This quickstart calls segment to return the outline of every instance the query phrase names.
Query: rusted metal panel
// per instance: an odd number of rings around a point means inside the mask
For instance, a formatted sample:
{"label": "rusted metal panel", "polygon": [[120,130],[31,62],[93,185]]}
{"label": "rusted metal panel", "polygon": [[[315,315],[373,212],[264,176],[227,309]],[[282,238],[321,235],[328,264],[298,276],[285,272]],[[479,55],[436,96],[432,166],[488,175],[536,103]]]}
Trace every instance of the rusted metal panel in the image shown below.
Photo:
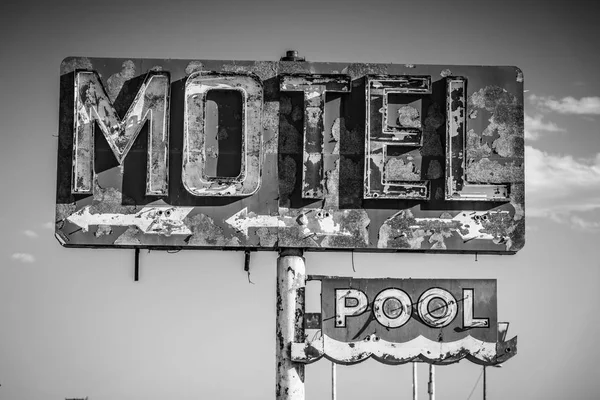
{"label": "rusted metal panel", "polygon": [[73,153],[72,193],[77,194],[92,194],[94,167],[94,129],[96,125],[100,128],[117,161],[122,164],[145,122],[149,120],[147,163],[146,194],[159,196],[167,193],[168,180],[169,104],[170,77],[168,72],[158,71],[149,71],[123,119],[121,120],[113,104],[114,97],[110,98],[96,71],[77,71],[74,84],[75,106]]}
{"label": "rusted metal panel", "polygon": [[324,150],[323,142],[324,138],[324,131],[325,97],[327,92],[349,92],[351,81],[348,75],[295,74],[281,76],[280,91],[299,91],[304,93],[303,145],[302,198],[322,199],[324,192],[323,156]]}
{"label": "rusted metal panel", "polygon": [[[366,101],[365,176],[365,184],[364,197],[376,199],[412,199],[429,200],[429,183],[421,179],[420,168],[421,154],[407,151],[406,147],[421,147],[423,138],[423,97],[431,93],[431,76],[416,76],[366,75]],[[392,95],[398,96],[395,102],[389,101]],[[396,107],[390,107],[394,102]]]}
{"label": "rusted metal panel", "polygon": [[[191,74],[186,81],[185,90],[185,115],[182,178],[186,190],[196,196],[219,197],[243,197],[252,195],[257,191],[261,183],[262,151],[262,119],[263,88],[260,79],[253,73],[222,73],[198,71]],[[241,166],[239,174],[233,177],[217,176],[209,176],[206,172],[207,157],[219,157],[219,149],[211,149],[206,143],[208,133],[206,129],[207,114],[206,110],[207,96],[210,90],[229,91],[238,91],[242,98],[242,106],[238,113],[234,112],[233,119],[239,119],[241,123]],[[233,133],[220,126],[216,134],[218,138],[225,139]]]}
{"label": "rusted metal panel", "polygon": [[496,280],[402,279],[358,279],[334,277],[321,277],[322,287],[321,295],[322,315],[321,334],[310,335],[317,338],[303,343],[297,342],[292,345],[292,359],[304,362],[313,362],[324,356],[335,362],[343,364],[354,364],[371,357],[388,364],[399,364],[417,360],[438,364],[454,363],[464,358],[483,365],[494,365],[505,361],[516,354],[516,337],[506,342],[499,340],[498,334]]}
{"label": "rusted metal panel", "polygon": [[523,121],[523,73],[511,67],[490,67],[343,63],[193,60],[66,58],[61,67],[56,236],[66,246],[165,248],[273,249],[287,247],[309,250],[430,251],[512,254],[524,246]]}
{"label": "rusted metal panel", "polygon": [[[472,130],[467,133],[467,104],[466,91],[467,79],[463,77],[447,77],[447,141],[446,200],[481,201],[509,201],[510,183],[523,183],[523,158],[519,149],[523,144],[520,134],[522,130],[522,106],[515,97],[499,87],[489,86],[474,94],[471,100],[471,115],[475,115],[480,108],[493,113],[488,127],[479,135]],[[494,148],[497,154],[505,157],[502,161],[489,159]],[[490,146],[481,139],[486,136],[492,137],[498,135]],[[467,142],[471,142],[471,146],[467,147]]]}

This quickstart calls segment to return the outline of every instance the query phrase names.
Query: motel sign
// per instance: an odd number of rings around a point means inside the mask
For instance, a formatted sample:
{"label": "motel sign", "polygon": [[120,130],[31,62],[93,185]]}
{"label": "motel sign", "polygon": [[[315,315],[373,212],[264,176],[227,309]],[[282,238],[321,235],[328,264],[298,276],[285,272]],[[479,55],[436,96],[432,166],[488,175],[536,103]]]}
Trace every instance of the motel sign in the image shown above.
{"label": "motel sign", "polygon": [[296,248],[311,250],[411,251],[513,254],[524,246],[523,75],[516,67],[503,67],[247,61],[68,58],[61,64],[56,236],[62,245],[80,247],[261,249]]}

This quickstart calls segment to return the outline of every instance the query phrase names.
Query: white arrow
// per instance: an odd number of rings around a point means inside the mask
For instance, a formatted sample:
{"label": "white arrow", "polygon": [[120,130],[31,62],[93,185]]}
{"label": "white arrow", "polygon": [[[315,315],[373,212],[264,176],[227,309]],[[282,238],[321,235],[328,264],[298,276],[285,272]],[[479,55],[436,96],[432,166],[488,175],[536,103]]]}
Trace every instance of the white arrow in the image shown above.
{"label": "white arrow", "polygon": [[[487,219],[490,214],[503,213],[509,214],[509,211],[499,211],[495,212],[485,211],[474,211],[472,212],[461,212],[451,219],[446,220],[438,218],[415,218],[416,222],[435,221],[458,221],[461,226],[457,231],[464,241],[469,241],[475,239],[485,239],[489,240],[494,239],[494,236],[488,233],[482,233],[481,231],[484,227],[481,221]],[[415,226],[411,226],[411,228],[420,228],[416,224]],[[465,230],[469,231],[465,234],[461,233]]]}
{"label": "white arrow", "polygon": [[89,212],[90,206],[87,206],[67,218],[68,221],[80,227],[84,232],[88,231],[90,225],[134,226],[136,226],[143,232],[147,234],[161,234],[168,236],[173,234],[180,235],[188,235],[192,234],[189,228],[183,223],[183,219],[190,213],[193,207],[145,207],[136,214],[119,214],[103,213],[93,214]]}
{"label": "white arrow", "polygon": [[248,235],[248,229],[251,227],[284,227],[285,225],[284,221],[278,216],[262,215],[257,215],[251,212],[248,216],[247,206],[224,221],[238,231],[242,233],[247,237]]}
{"label": "white arrow", "polygon": [[[286,215],[282,216],[258,215],[252,212],[248,213],[247,208],[244,208],[226,220],[225,222],[248,237],[248,229],[251,227],[277,227],[282,228],[286,227],[303,226],[302,232],[305,236],[316,235],[351,236],[351,232],[342,231],[339,225],[334,221],[331,213],[318,209],[306,209],[296,217]],[[285,212],[285,208],[280,209]]]}

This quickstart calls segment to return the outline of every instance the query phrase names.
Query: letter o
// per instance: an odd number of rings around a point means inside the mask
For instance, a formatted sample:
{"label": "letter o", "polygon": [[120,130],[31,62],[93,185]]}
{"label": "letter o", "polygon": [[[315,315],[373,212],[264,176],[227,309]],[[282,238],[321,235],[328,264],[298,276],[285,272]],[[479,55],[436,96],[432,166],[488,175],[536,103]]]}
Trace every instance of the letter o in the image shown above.
{"label": "letter o", "polygon": [[[444,289],[436,288],[431,288],[423,293],[419,299],[418,304],[418,314],[424,323],[433,328],[441,328],[447,326],[453,321],[457,314],[458,308],[456,300],[452,294]],[[440,299],[444,302],[444,306],[438,306],[437,309],[429,310],[430,303],[436,298]],[[434,311],[439,311],[444,310],[441,315],[433,315]]]}
{"label": "letter o", "polygon": [[399,289],[394,288],[390,288],[382,291],[377,295],[373,303],[373,312],[377,321],[384,326],[390,328],[395,328],[403,326],[411,317],[411,300],[408,294]]}

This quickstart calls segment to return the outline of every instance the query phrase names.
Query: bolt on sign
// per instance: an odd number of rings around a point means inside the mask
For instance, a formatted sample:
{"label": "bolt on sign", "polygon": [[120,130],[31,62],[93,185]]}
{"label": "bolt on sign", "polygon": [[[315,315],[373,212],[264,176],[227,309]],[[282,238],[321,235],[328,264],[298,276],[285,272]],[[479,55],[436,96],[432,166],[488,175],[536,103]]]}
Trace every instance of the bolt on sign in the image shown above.
{"label": "bolt on sign", "polygon": [[512,254],[524,246],[523,75],[516,67],[495,67],[304,62],[67,58],[61,63],[56,237],[65,246],[160,248],[274,249],[279,247],[326,250],[474,252]]}
{"label": "bolt on sign", "polygon": [[421,361],[438,364],[450,364],[465,358],[482,365],[494,365],[504,362],[516,354],[517,338],[506,341],[500,337],[498,328],[496,280],[490,279],[356,279],[344,277],[315,277],[321,281],[321,314],[305,314],[305,327],[319,330],[321,334],[309,334],[310,341],[292,344],[292,360],[309,364],[324,356],[334,362],[344,364],[355,364],[370,357],[387,364],[399,364],[411,361]]}

